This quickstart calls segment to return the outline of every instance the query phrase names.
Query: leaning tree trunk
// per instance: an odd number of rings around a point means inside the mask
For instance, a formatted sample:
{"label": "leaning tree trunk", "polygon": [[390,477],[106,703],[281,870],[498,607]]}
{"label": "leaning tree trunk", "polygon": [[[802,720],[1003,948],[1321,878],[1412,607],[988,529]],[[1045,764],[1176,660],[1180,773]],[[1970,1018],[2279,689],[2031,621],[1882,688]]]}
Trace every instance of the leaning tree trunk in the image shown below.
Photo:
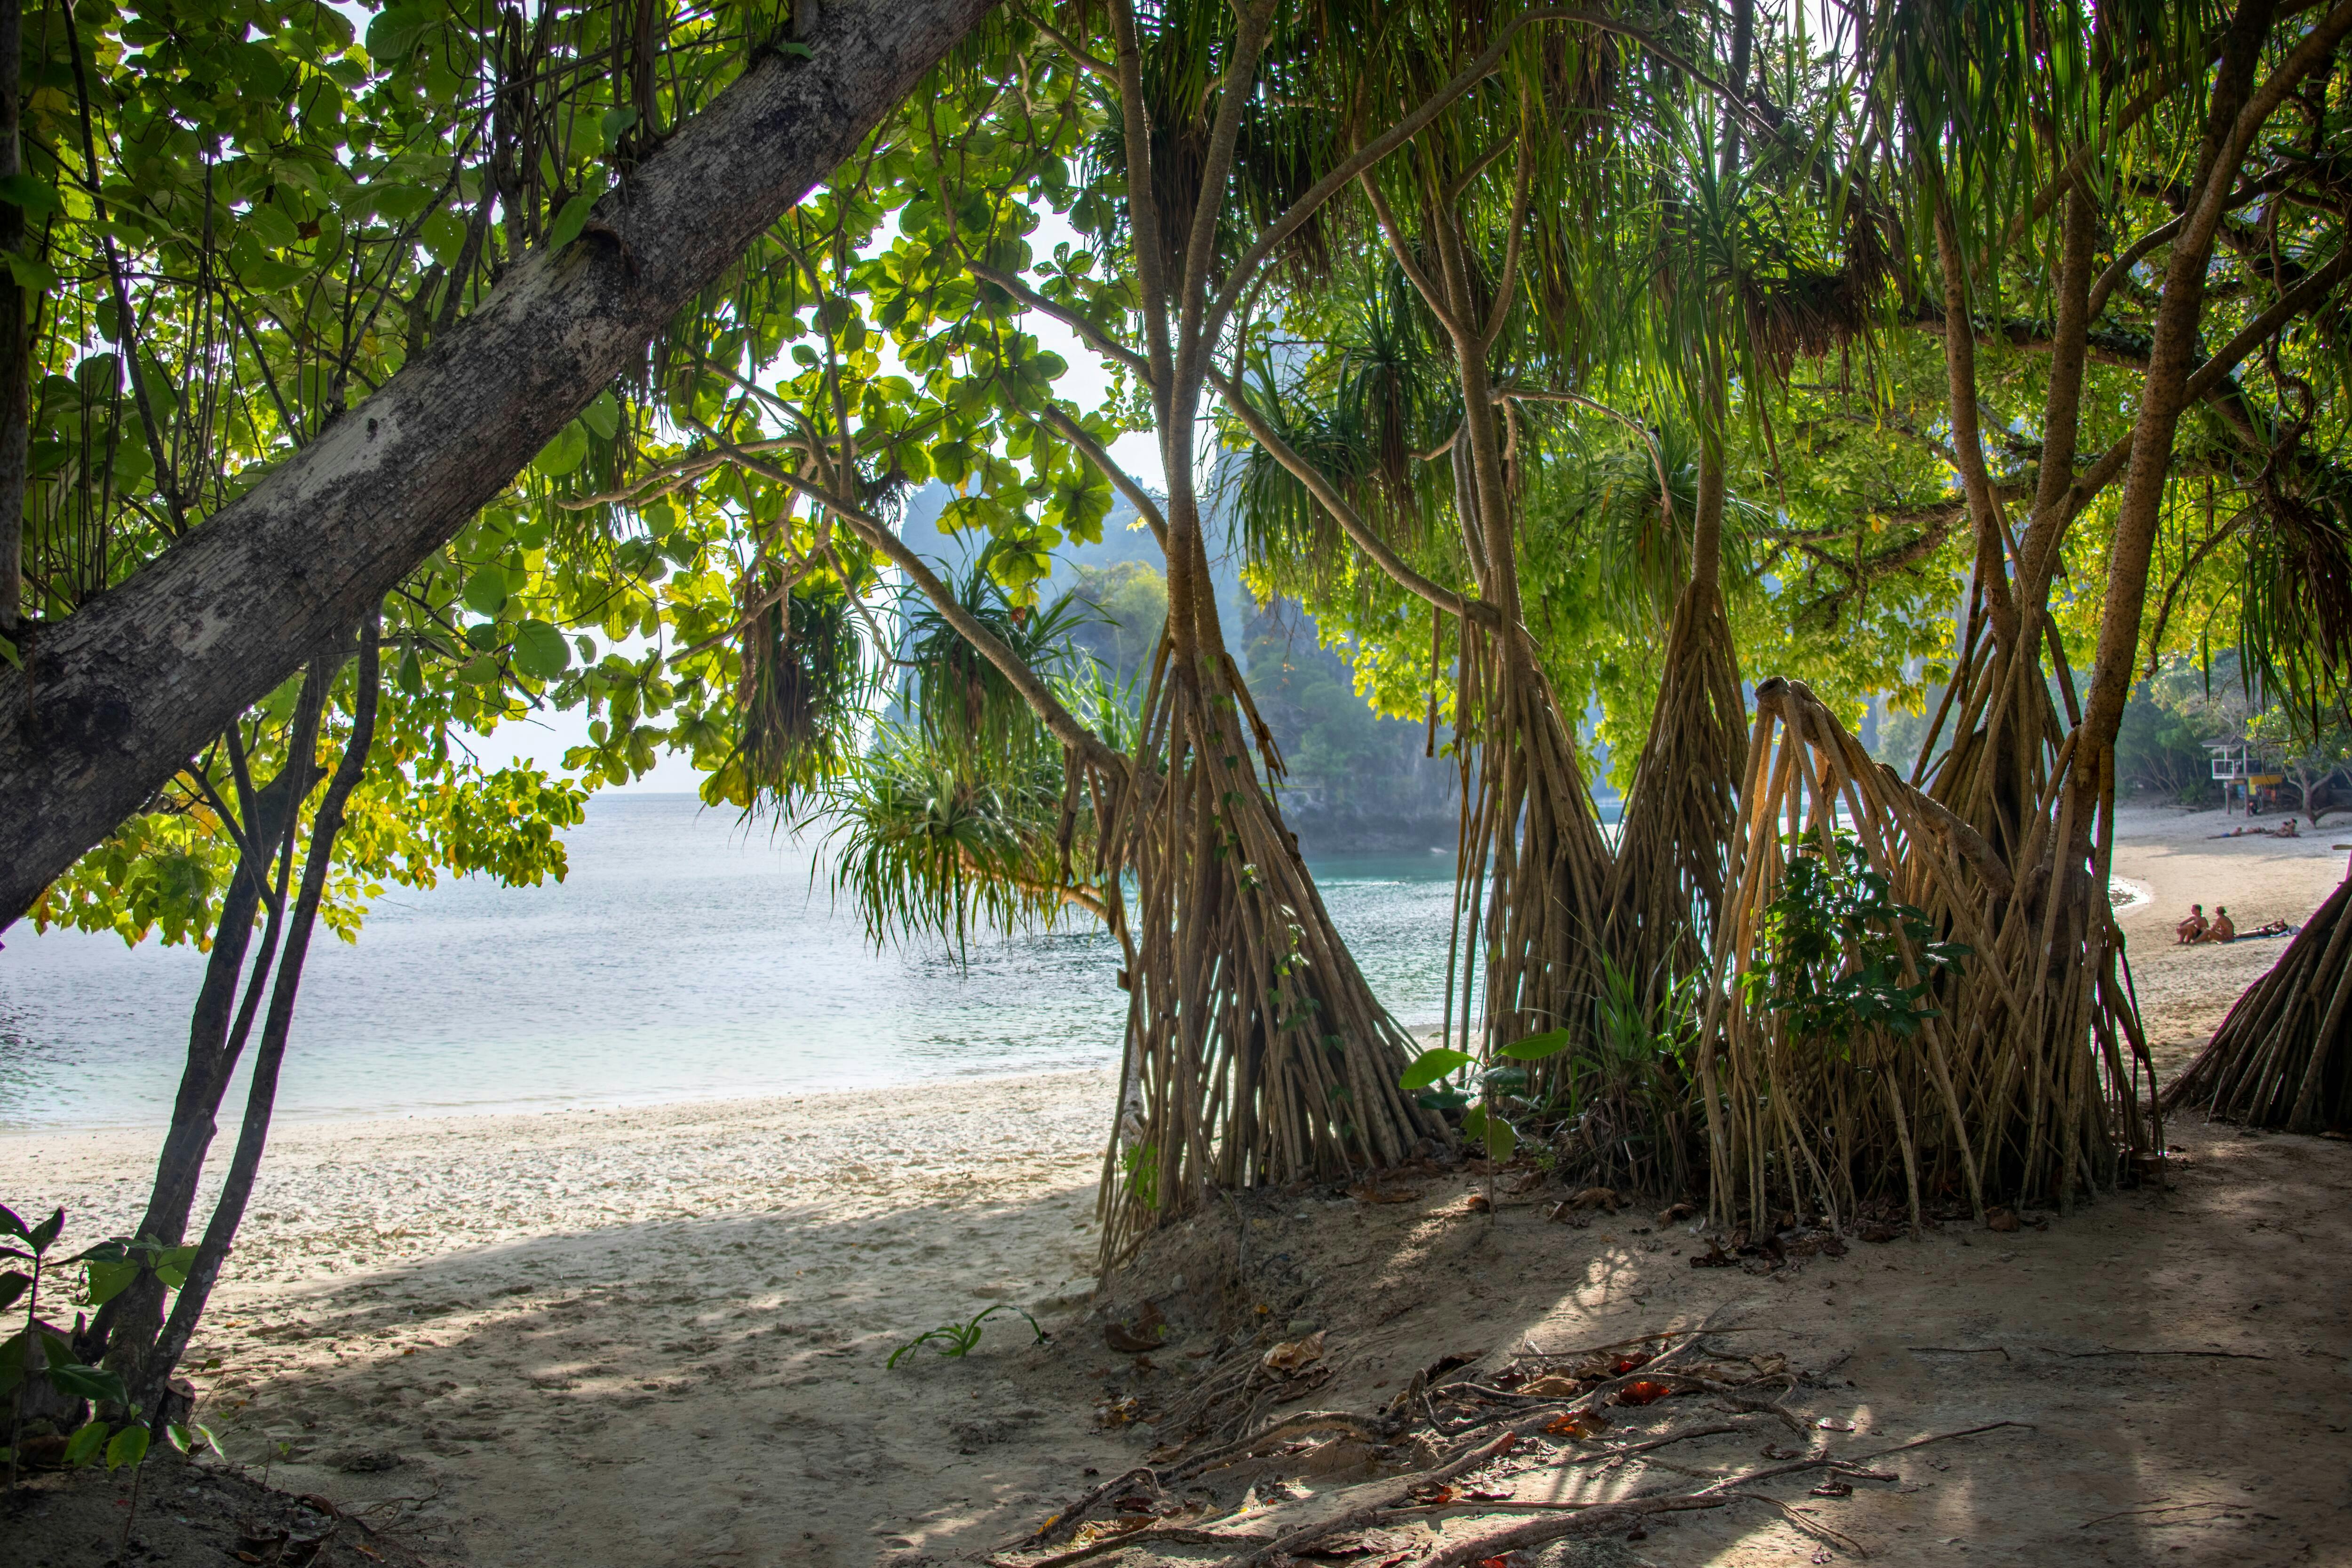
{"label": "leaning tree trunk", "polygon": [[296,903],[283,916],[285,931],[237,1143],[212,1214],[164,1326],[127,1379],[132,1409],[153,1425],[164,1404],[172,1374],[183,1356],[223,1269],[254,1188],[274,1112],[276,1092],[309,949],[349,798],[363,776],[374,737],[379,696],[380,621],[372,612],[362,624],[351,733],[312,823]]}
{"label": "leaning tree trunk", "polygon": [[[314,754],[318,729],[334,671],[322,660],[310,668],[289,727],[286,761],[277,776],[253,794],[236,871],[223,897],[205,977],[192,1014],[188,1051],[173,1110],[137,1237],[175,1248],[183,1243],[223,1097],[249,1037],[286,923],[282,918],[301,802],[318,780]],[[95,1364],[111,1354],[117,1365],[136,1365],[161,1328],[164,1285],[149,1269],[130,1286],[103,1304],[77,1345],[83,1361]],[[256,915],[268,908],[262,943],[239,1000]]]}
{"label": "leaning tree trunk", "polygon": [[151,797],[197,748],[359,618],[495,495],[634,358],[681,306],[730,267],[772,222],[839,163],[996,0],[840,0],[826,5],[807,60],[763,53],[703,112],[679,127],[597,205],[580,240],[520,260],[468,319],[298,454],[146,568],[38,641],[29,670],[0,667],[0,928],[16,920],[50,881]]}

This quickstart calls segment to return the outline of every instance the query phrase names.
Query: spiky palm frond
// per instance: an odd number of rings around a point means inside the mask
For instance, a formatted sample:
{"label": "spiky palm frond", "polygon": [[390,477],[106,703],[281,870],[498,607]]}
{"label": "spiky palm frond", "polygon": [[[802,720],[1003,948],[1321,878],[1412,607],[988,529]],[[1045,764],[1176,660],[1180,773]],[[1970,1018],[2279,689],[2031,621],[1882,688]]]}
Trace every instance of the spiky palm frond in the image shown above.
{"label": "spiky palm frond", "polygon": [[879,946],[892,936],[937,937],[963,951],[975,931],[1034,929],[1052,925],[1071,902],[1087,902],[1087,883],[1070,875],[1056,834],[1065,791],[1058,750],[1034,747],[1017,762],[978,771],[955,742],[915,725],[884,724],[871,749],[836,779],[827,797],[833,888],[858,910],[870,940]]}
{"label": "spiky palm frond", "polygon": [[[1017,768],[1035,747],[1040,729],[1037,717],[1011,681],[957,630],[938,607],[918,598],[908,614],[904,663],[911,667],[900,698],[919,727],[936,742],[963,753],[971,768],[981,769],[1001,763]],[[986,551],[951,585],[959,606],[1030,667],[1050,677],[1068,671],[1080,658],[1070,633],[1097,611],[1070,592],[1040,608],[1020,605],[991,572]]]}
{"label": "spiky palm frond", "polygon": [[835,580],[799,588],[753,615],[742,628],[734,715],[735,738],[728,761],[704,782],[703,795],[709,803],[729,802],[748,810],[767,804],[787,817],[797,814],[809,797],[839,771],[854,751],[856,732],[869,705],[874,687],[847,591]]}

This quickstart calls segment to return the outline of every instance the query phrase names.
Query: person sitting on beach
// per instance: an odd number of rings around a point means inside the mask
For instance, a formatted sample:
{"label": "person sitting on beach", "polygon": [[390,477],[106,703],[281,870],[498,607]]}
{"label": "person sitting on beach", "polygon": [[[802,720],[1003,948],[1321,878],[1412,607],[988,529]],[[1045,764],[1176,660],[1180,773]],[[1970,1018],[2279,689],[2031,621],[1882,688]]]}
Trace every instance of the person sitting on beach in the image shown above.
{"label": "person sitting on beach", "polygon": [[2227,943],[2234,940],[2236,936],[2234,925],[2228,915],[2226,906],[2218,906],[2210,925],[2194,940],[2200,943]]}
{"label": "person sitting on beach", "polygon": [[2273,831],[2275,836],[2283,838],[2295,838],[2299,836],[2295,818],[2291,816],[2284,819],[2279,827]]}
{"label": "person sitting on beach", "polygon": [[2201,904],[2193,904],[2190,915],[2176,925],[2177,945],[2189,945],[2199,940],[2208,927],[2209,923],[2202,911]]}

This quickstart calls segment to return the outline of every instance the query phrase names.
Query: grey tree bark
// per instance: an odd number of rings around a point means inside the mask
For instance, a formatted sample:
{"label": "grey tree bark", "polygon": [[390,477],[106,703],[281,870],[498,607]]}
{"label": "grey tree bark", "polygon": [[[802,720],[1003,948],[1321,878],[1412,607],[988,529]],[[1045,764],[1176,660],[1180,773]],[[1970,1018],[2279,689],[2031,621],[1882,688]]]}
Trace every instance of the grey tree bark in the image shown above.
{"label": "grey tree bark", "polygon": [[25,670],[0,667],[0,929],[18,918],[47,884],[156,791],[212,736],[352,625],[500,489],[631,361],[667,319],[856,149],[861,139],[997,0],[835,0],[808,39],[814,58],[761,57],[704,112],[681,126],[598,205],[583,235],[560,252],[536,251],[512,268],[471,316],[257,486],[113,591],[41,636]]}

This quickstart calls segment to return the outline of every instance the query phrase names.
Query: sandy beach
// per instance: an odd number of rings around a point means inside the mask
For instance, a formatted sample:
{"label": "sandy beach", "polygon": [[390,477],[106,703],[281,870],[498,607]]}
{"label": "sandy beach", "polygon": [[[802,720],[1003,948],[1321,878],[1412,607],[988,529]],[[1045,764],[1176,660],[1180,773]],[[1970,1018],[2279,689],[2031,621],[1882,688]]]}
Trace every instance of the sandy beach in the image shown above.
{"label": "sandy beach", "polygon": [[[203,1410],[232,1457],[293,1491],[388,1500],[412,1540],[484,1567],[963,1562],[1026,1531],[1093,1481],[1137,1462],[1142,1445],[1097,1412],[1183,1375],[1112,1364],[1091,1321],[1094,1187],[1114,1082],[1094,1072],[629,1110],[289,1125],[274,1136],[251,1214],[194,1356]],[[1328,1332],[1331,1377],[1317,1406],[1370,1408],[1403,1372],[1445,1353],[1488,1354],[1530,1339],[1578,1344],[1696,1322],[1762,1291],[1758,1333],[1818,1375],[1806,1396],[1860,1435],[1923,1432],[1990,1413],[2035,1426],[1952,1451],[1854,1530],[1911,1561],[2046,1563],[2060,1545],[2084,1562],[2203,1561],[2325,1563],[2352,1537],[2344,1420],[2350,1147],[2185,1126],[2176,1189],[2128,1195],[2022,1234],[1885,1246],[1765,1282],[1686,1266],[1690,1239],[1639,1218],[1584,1228],[1544,1225],[1531,1201],[1473,1224],[1461,1177],[1434,1179],[1400,1204],[1261,1197],[1249,1211],[1249,1245],[1290,1293],[1265,1308]],[[2243,819],[2135,809],[2121,819],[2116,872],[2147,896],[2121,914],[2159,1071],[2175,1071],[2284,941],[2179,949],[2170,930],[2190,901],[2227,904],[2241,928],[2307,915],[2345,869],[2328,827],[2296,841],[2212,839]],[[156,1134],[113,1131],[0,1137],[0,1193],[20,1211],[65,1205],[71,1240],[126,1228],[144,1195]],[[1790,1563],[1814,1544],[1774,1519],[1708,1516],[1605,1562]],[[998,1301],[1024,1307],[1057,1333],[1041,1347],[1016,1315],[998,1313],[973,1355],[883,1367],[895,1344]],[[2137,1363],[2079,1358],[2152,1343],[2197,1359]],[[1171,1311],[1197,1364],[1222,1343]],[[1181,1298],[1181,1277],[1144,1292]]]}

